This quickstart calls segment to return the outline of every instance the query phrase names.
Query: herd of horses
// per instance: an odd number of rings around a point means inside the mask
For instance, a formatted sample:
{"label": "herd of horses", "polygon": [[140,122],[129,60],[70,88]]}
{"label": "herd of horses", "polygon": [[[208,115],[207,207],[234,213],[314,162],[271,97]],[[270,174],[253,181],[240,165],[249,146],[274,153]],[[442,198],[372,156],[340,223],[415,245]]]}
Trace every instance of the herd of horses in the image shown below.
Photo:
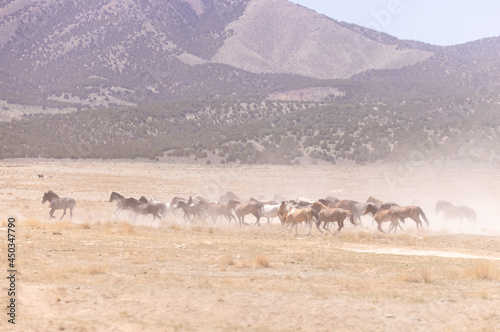
{"label": "herd of horses", "polygon": [[[390,223],[388,233],[399,228],[403,230],[401,224],[408,218],[413,220],[418,228],[423,228],[423,223],[420,216],[428,227],[430,223],[420,206],[401,206],[396,203],[383,201],[370,196],[365,203],[346,199],[342,200],[330,196],[313,201],[301,198],[293,200],[267,201],[262,201],[252,198],[243,200],[233,193],[228,192],[216,201],[211,201],[200,196],[185,198],[176,196],[168,203],[162,203],[153,198],[147,199],[143,196],[138,199],[131,197],[127,198],[116,192],[112,192],[108,202],[115,202],[115,209],[113,216],[116,220],[123,211],[129,211],[129,219],[134,222],[139,215],[146,216],[153,215],[153,220],[157,219],[161,220],[169,213],[176,214],[183,213],[182,217],[187,222],[206,221],[209,217],[214,224],[222,216],[229,224],[233,221],[241,226],[249,226],[245,221],[245,216],[252,215],[256,218],[254,226],[260,226],[260,218],[266,218],[269,224],[271,218],[278,218],[282,226],[279,232],[286,230],[290,231],[294,228],[297,236],[297,226],[304,223],[309,226],[309,236],[314,224],[319,232],[328,231],[330,223],[337,223],[339,233],[347,220],[355,226],[362,225],[361,215],[371,215],[379,231],[385,233],[382,227],[382,223]],[[456,206],[446,201],[438,201],[435,210],[436,214],[441,213],[444,220],[454,219],[467,220],[472,224],[476,224],[477,214],[473,209],[465,206]],[[42,203],[49,202],[51,209],[49,213],[50,218],[54,218],[54,211],[59,210],[64,210],[60,220],[64,217],[68,208],[72,219],[76,200],[69,197],[60,198],[54,191],[48,191],[43,196]]]}

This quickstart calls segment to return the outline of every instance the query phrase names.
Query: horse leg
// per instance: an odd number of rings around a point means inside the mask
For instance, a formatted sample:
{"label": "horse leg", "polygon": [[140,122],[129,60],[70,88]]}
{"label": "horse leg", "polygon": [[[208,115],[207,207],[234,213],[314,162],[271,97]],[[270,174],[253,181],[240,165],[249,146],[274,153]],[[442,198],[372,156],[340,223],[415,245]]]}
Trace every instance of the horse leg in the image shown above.
{"label": "horse leg", "polygon": [[381,223],[379,222],[377,222],[378,226],[377,228],[380,232],[385,233],[381,227]]}
{"label": "horse leg", "polygon": [[329,232],[332,232],[326,227],[328,224],[328,222],[324,221],[323,224],[323,229]]}
{"label": "horse leg", "polygon": [[249,226],[249,224],[244,221],[245,215],[243,215],[242,217],[241,215],[240,227],[242,223],[244,225],[246,226]]}
{"label": "horse leg", "polygon": [[411,216],[410,218],[415,221],[416,225],[417,228],[422,227],[423,227],[422,221],[420,219],[418,215],[413,215],[415,216]]}
{"label": "horse leg", "polygon": [[66,207],[63,211],[63,213],[60,219],[61,221],[62,219],[66,213],[66,209],[67,211]]}
{"label": "horse leg", "polygon": [[338,232],[339,234],[341,230],[344,226],[344,222],[342,221],[338,221]]}
{"label": "horse leg", "polygon": [[[321,233],[322,233],[324,232],[320,229],[321,221],[318,220],[320,219],[316,219],[316,221],[314,221],[315,224],[317,228],[320,232]],[[311,227],[312,229],[312,225],[311,223]]]}
{"label": "horse leg", "polygon": [[[308,236],[310,236],[312,228],[312,223],[310,220],[309,224],[310,226],[309,231],[307,235]],[[322,233],[321,229],[320,232]]]}
{"label": "horse leg", "polygon": [[72,208],[70,208],[70,220],[72,220],[72,216],[73,216],[72,212]]}
{"label": "horse leg", "polygon": [[55,211],[55,209],[51,209],[49,213],[49,219],[54,218],[55,218],[53,215],[53,214]]}
{"label": "horse leg", "polygon": [[255,221],[254,227],[258,225],[259,227],[261,226],[260,221],[260,217],[261,217],[258,213],[254,214],[252,213],[256,218],[256,223]]}

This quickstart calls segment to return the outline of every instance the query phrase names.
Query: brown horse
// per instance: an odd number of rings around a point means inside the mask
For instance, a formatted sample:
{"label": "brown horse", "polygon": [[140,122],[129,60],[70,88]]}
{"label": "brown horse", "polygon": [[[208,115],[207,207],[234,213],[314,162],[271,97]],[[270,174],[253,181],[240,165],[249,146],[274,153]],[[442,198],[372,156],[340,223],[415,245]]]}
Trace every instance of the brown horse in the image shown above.
{"label": "brown horse", "polygon": [[402,215],[403,219],[409,218],[415,221],[418,228],[419,227],[423,227],[422,220],[421,222],[420,218],[420,214],[424,220],[425,221],[427,226],[429,226],[429,222],[421,208],[417,206],[394,206],[390,208],[398,212]]}
{"label": "brown horse", "polygon": [[394,206],[398,206],[398,204],[393,202],[385,202],[376,198],[372,196],[370,196],[367,200],[368,203],[372,203],[377,206],[380,210],[388,209]]}
{"label": "brown horse", "polygon": [[318,214],[318,218],[320,222],[323,222],[323,228],[329,232],[331,231],[326,227],[328,223],[337,222],[338,226],[338,231],[339,233],[344,226],[344,221],[348,216],[352,224],[354,223],[353,216],[350,211],[339,208],[332,208],[325,205],[318,201],[312,204],[311,208]]}
{"label": "brown horse", "polygon": [[293,226],[295,226],[296,235],[298,235],[297,230],[297,225],[302,222],[308,223],[310,227],[307,236],[311,235],[312,225],[313,221],[316,225],[317,229],[322,233],[323,233],[319,227],[320,223],[317,213],[310,207],[299,209],[294,207],[290,207],[283,201],[278,211],[279,216],[283,223],[283,226],[279,232],[281,232],[287,227],[291,226],[290,231],[292,230]]}
{"label": "brown horse", "polygon": [[247,201],[249,202],[244,202],[237,205],[234,209],[236,215],[238,219],[241,228],[242,223],[243,224],[247,226],[249,225],[243,221],[246,215],[251,214],[256,217],[256,221],[254,225],[254,226],[259,225],[260,227],[260,220],[261,216],[259,212],[263,204],[259,202],[253,201]]}
{"label": "brown horse", "polygon": [[375,214],[374,218],[378,225],[377,229],[383,233],[386,233],[382,230],[381,225],[384,222],[391,222],[391,224],[388,233],[390,233],[394,228],[395,232],[397,232],[397,228],[398,226],[403,230],[399,222],[400,220],[403,224],[404,223],[404,219],[402,215],[397,211],[391,208],[392,209],[380,210]]}
{"label": "brown horse", "polygon": [[229,224],[233,218],[236,222],[236,217],[232,213],[232,209],[231,205],[227,203],[225,204],[214,202],[210,202],[205,200],[201,200],[196,206],[203,211],[204,216],[201,221],[206,221],[206,218],[211,217],[214,225],[220,216],[224,217],[228,220]]}

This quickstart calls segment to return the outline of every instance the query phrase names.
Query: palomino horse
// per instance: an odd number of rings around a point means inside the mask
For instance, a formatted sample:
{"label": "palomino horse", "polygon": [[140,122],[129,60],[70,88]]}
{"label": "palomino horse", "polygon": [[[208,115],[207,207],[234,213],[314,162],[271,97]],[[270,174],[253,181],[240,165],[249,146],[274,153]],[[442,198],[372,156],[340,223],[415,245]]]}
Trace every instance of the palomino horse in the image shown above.
{"label": "palomino horse", "polygon": [[398,225],[402,229],[401,225],[399,223],[400,220],[404,224],[404,219],[402,215],[397,211],[391,208],[392,209],[379,210],[375,204],[370,203],[365,210],[365,214],[370,213],[374,214],[374,218],[378,225],[377,229],[383,233],[385,233],[380,226],[384,222],[392,222],[388,232],[389,234],[393,229],[397,230]]}
{"label": "palomino horse", "polygon": [[353,216],[351,212],[347,210],[340,208],[332,208],[325,205],[318,201],[312,204],[311,208],[318,214],[318,218],[320,222],[323,222],[323,228],[329,232],[331,231],[326,227],[328,223],[337,222],[338,226],[338,232],[340,232],[344,225],[344,221],[348,216],[352,224],[354,223]]}
{"label": "palomino horse", "polygon": [[471,208],[466,206],[455,206],[451,203],[446,201],[438,201],[436,205],[435,210],[436,214],[443,213],[443,218],[446,222],[450,219],[460,219],[460,221],[467,219],[470,223],[474,225],[477,220],[477,215],[475,211]]}
{"label": "palomino horse", "polygon": [[119,213],[123,210],[131,210],[136,206],[140,204],[139,200],[138,200],[134,198],[126,198],[120,194],[116,192],[112,192],[110,196],[110,198],[109,202],[117,201],[116,202],[116,208],[112,216],[116,219],[117,218]]}
{"label": "palomino horse", "polygon": [[295,226],[296,235],[298,235],[297,230],[297,225],[302,222],[308,223],[310,226],[307,236],[311,235],[312,226],[312,222],[314,222],[319,232],[323,233],[319,226],[320,222],[317,213],[311,207],[301,208],[290,207],[284,202],[282,202],[278,211],[280,218],[283,222],[283,226],[279,232],[281,232],[287,227],[291,226],[290,231]]}
{"label": "palomino horse", "polygon": [[72,219],[72,210],[76,205],[76,201],[69,197],[60,198],[57,194],[50,190],[45,193],[42,200],[43,205],[47,200],[50,204],[51,211],[49,212],[50,218],[54,218],[53,213],[57,210],[64,210],[60,219],[61,221],[66,213],[66,210],[69,209],[70,211],[70,219]]}

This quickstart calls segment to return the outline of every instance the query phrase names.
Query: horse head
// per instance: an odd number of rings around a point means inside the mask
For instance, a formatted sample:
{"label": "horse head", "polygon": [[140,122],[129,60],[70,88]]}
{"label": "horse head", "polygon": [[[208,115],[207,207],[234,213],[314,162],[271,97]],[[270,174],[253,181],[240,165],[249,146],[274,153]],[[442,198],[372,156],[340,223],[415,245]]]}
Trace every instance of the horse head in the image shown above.
{"label": "horse head", "polygon": [[378,209],[376,205],[372,203],[369,203],[366,207],[363,212],[363,215],[370,213],[373,215],[375,215],[378,211]]}
{"label": "horse head", "polygon": [[47,201],[51,202],[54,198],[58,198],[59,196],[51,190],[47,191],[49,192],[44,193],[43,199],[42,200],[42,204],[43,204]]}

